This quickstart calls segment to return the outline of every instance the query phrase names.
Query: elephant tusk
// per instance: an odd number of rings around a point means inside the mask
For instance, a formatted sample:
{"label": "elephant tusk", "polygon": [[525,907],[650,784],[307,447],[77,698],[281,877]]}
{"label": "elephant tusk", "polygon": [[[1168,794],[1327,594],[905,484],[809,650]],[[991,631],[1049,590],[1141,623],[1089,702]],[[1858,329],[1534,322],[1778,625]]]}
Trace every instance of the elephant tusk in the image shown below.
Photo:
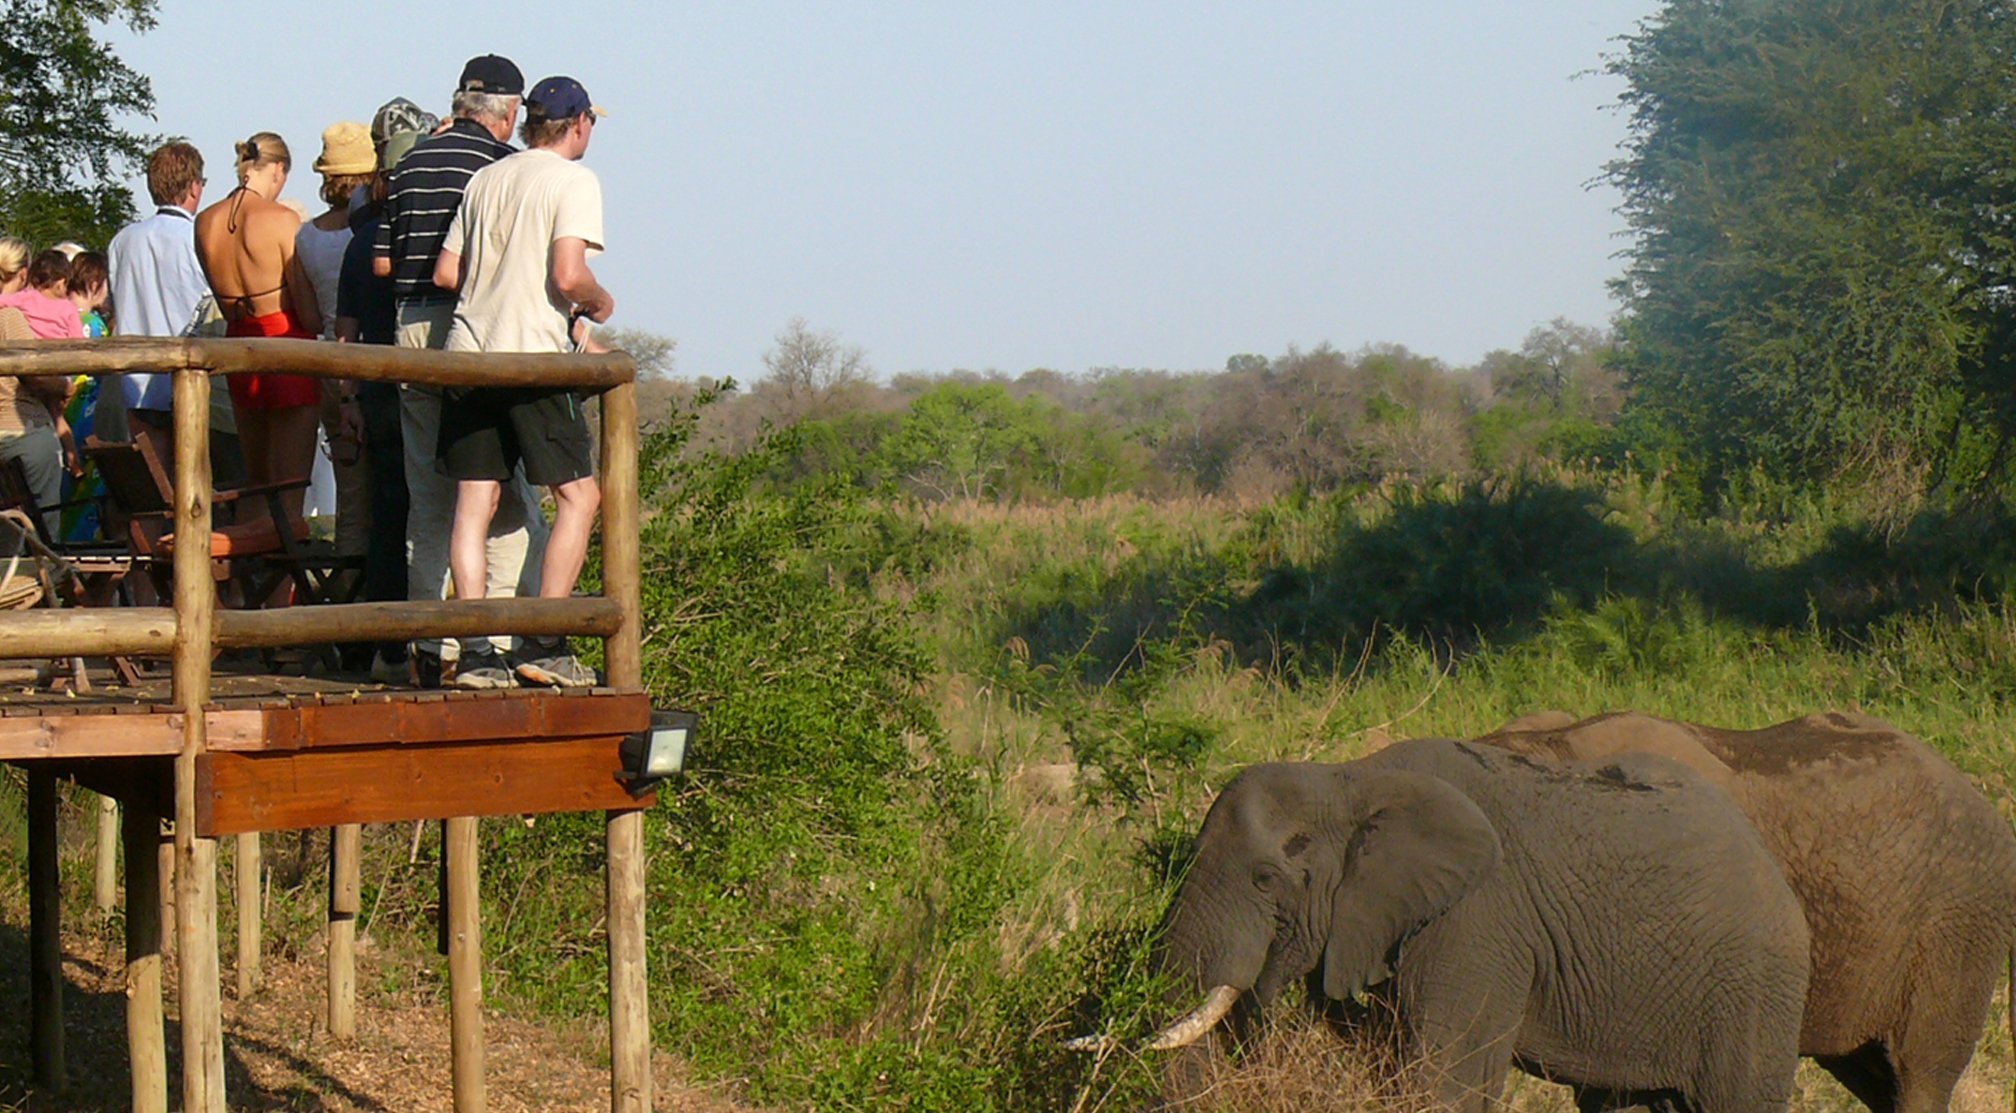
{"label": "elephant tusk", "polygon": [[1213,989],[1199,1008],[1168,1026],[1150,1040],[1146,1046],[1151,1050],[1171,1050],[1188,1046],[1216,1026],[1231,1010],[1242,991],[1235,986],[1221,985]]}
{"label": "elephant tusk", "polygon": [[1099,1053],[1106,1052],[1118,1046],[1119,1042],[1108,1035],[1098,1034],[1091,1034],[1067,1040],[1063,1045],[1065,1049],[1078,1052]]}

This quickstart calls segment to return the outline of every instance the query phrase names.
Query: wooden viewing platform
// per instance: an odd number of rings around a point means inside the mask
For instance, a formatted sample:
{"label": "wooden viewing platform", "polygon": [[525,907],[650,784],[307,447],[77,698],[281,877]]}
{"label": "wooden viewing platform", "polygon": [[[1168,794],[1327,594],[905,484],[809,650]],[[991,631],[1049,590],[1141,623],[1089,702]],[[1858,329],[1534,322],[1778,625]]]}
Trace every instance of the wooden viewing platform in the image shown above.
{"label": "wooden viewing platform", "polygon": [[[606,814],[612,1111],[642,1113],[652,1108],[646,999],[643,807],[622,778],[621,742],[651,723],[641,683],[635,367],[626,355],[482,355],[257,339],[245,340],[120,340],[0,345],[0,375],[172,373],[175,423],[173,606],[0,612],[0,660],[152,655],[173,661],[167,679],[76,694],[0,689],[0,759],[28,770],[33,1062],[38,1088],[63,1087],[60,946],[56,885],[56,780],[66,778],[121,801],[125,868],[128,1037],[134,1110],[164,1113],[168,1105],[161,981],[162,917],[171,900],[180,974],[181,1109],[217,1113],[226,1109],[218,947],[215,839],[237,835],[240,903],[257,908],[257,832],[333,827],[329,938],[331,1034],[351,1034],[359,824],[444,819],[455,1110],[484,1109],[476,816],[600,810]],[[219,610],[210,552],[209,398],[214,374],[246,371],[448,386],[567,386],[601,394],[602,597],[358,603],[261,610]],[[566,635],[604,639],[607,687],[574,690],[433,691],[215,672],[212,661],[223,650],[485,634]],[[258,965],[258,916],[240,915],[239,990]],[[161,853],[164,819],[173,828],[172,860]]]}

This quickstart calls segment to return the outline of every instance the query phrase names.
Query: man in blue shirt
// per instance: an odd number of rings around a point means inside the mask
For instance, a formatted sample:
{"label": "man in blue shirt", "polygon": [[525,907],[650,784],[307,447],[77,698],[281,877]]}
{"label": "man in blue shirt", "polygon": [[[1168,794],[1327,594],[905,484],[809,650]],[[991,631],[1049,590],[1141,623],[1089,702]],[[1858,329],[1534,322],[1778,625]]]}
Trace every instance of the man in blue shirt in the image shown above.
{"label": "man in blue shirt", "polygon": [[[121,230],[110,243],[108,257],[117,336],[173,337],[183,335],[210,288],[194,246],[194,214],[200,206],[205,181],[201,154],[187,142],[171,142],[154,151],[147,163],[147,184],[157,212]],[[172,378],[169,374],[131,373],[117,377],[132,439],[148,441],[163,462],[173,461]],[[100,394],[111,393],[109,382]]]}

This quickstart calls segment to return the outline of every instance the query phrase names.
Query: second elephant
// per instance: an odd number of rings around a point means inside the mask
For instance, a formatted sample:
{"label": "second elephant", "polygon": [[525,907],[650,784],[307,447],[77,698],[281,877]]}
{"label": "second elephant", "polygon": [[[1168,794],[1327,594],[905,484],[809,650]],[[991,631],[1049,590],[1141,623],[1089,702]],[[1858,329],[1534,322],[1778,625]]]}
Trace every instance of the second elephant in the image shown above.
{"label": "second elephant", "polygon": [[1811,939],[1810,987],[1800,1034],[1800,1053],[1813,1057],[1875,1113],[1937,1113],[1948,1108],[1953,1087],[1973,1054],[2003,962],[2016,935],[2016,836],[1989,801],[1929,746],[1878,719],[1835,712],[1750,731],[1724,730],[1624,712],[1573,722],[1559,713],[1528,717],[1479,740],[1530,757],[1576,762],[1652,753],[1686,765],[1729,792],[1778,862],[1805,912]]}

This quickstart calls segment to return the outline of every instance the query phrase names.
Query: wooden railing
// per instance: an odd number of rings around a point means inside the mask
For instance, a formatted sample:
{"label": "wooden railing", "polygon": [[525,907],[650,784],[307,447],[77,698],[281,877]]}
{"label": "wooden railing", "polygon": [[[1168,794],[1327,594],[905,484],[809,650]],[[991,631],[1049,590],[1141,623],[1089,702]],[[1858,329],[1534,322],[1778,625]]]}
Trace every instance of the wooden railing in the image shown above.
{"label": "wooden railing", "polygon": [[[368,345],[314,344],[288,340],[121,340],[0,345],[0,374],[18,376],[96,374],[115,372],[170,373],[175,379],[176,594],[175,607],[26,612],[0,617],[0,659],[141,654],[167,651],[185,631],[191,648],[262,648],[322,642],[410,640],[421,637],[463,637],[486,633],[591,636],[620,642],[626,611],[635,614],[635,583],[625,583],[626,571],[637,568],[634,363],[620,352],[602,356],[450,353]],[[215,612],[213,602],[182,597],[183,577],[207,583],[210,560],[209,393],[212,375],[253,371],[440,386],[572,387],[602,394],[601,480],[603,491],[604,596],[600,599],[457,600],[439,603],[375,602],[296,608]],[[178,691],[186,680],[182,661],[173,672]]]}
{"label": "wooden railing", "polygon": [[[604,640],[607,681],[619,690],[642,688],[639,598],[637,420],[633,362],[626,354],[470,354],[278,339],[121,340],[0,344],[0,375],[29,376],[163,372],[173,376],[174,501],[173,607],[48,610],[0,614],[0,658],[166,654],[172,658],[173,702],[181,713],[182,745],[173,770],[183,1061],[183,1108],[222,1111],[225,1107],[216,918],[215,840],[196,837],[196,770],[205,748],[212,659],[217,649],[499,634],[597,636]],[[211,563],[210,400],[214,374],[261,372],[441,386],[570,387],[601,394],[600,461],[603,595],[599,598],[380,602],[218,612]],[[646,1011],[642,815],[635,810],[609,813],[607,832],[613,1110],[648,1110],[651,1106],[650,1046]],[[474,842],[474,820],[455,820],[450,839]],[[458,1109],[462,1104],[462,1058],[457,1055]]]}

